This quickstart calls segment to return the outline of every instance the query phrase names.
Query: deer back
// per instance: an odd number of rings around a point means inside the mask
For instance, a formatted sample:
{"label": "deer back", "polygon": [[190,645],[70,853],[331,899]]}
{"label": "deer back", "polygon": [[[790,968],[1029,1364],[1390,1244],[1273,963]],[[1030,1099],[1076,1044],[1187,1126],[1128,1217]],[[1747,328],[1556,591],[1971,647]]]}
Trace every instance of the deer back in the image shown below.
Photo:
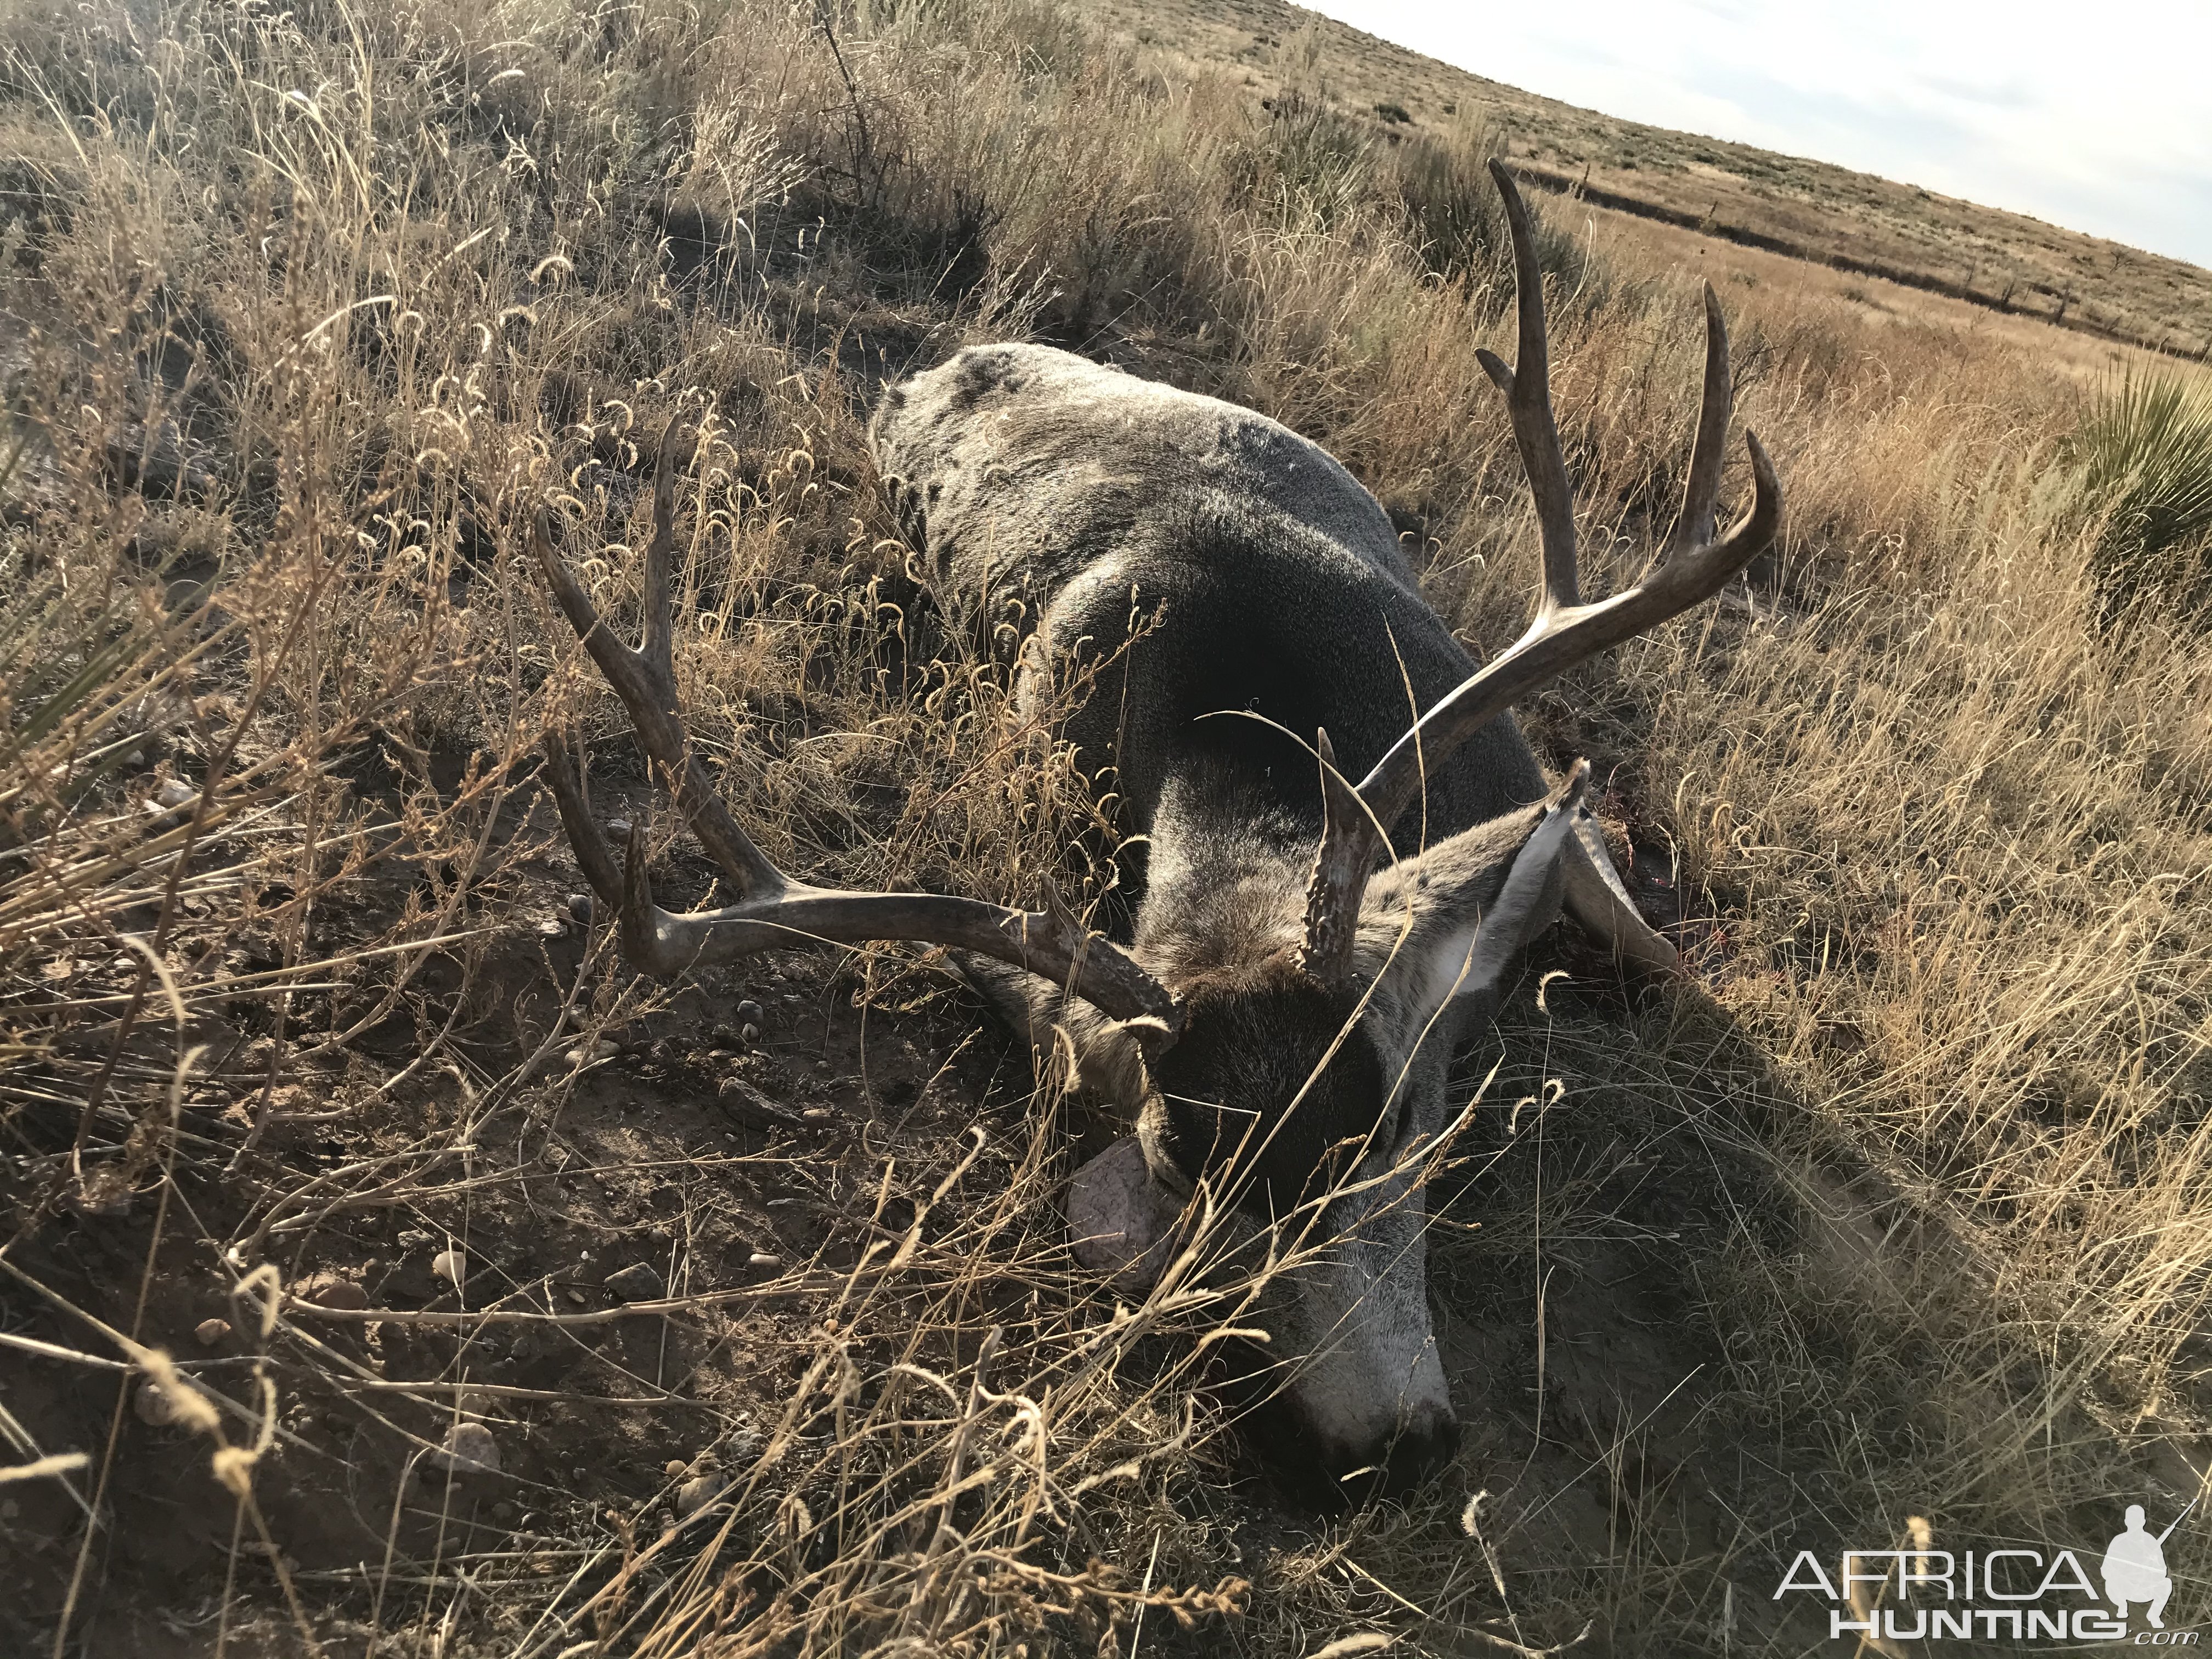
{"label": "deer back", "polygon": [[[1032,693],[1073,662],[1103,663],[1066,731],[1095,781],[1110,766],[1133,830],[1148,832],[1166,788],[1200,772],[1232,775],[1304,833],[1318,830],[1322,804],[1315,762],[1301,741],[1326,726],[1343,770],[1356,779],[1379,759],[1419,714],[1468,678],[1475,665],[1419,594],[1387,514],[1338,461],[1317,446],[1255,411],[1128,374],[1048,347],[1011,343],[971,349],[887,392],[872,432],[876,453],[910,535],[927,550],[944,603],[970,623],[992,625],[1017,614],[1037,633],[1028,669]],[[1425,832],[1430,842],[1542,797],[1547,783],[1509,714],[1497,718],[1431,775]],[[1407,852],[1425,828],[1417,805],[1394,838]]]}

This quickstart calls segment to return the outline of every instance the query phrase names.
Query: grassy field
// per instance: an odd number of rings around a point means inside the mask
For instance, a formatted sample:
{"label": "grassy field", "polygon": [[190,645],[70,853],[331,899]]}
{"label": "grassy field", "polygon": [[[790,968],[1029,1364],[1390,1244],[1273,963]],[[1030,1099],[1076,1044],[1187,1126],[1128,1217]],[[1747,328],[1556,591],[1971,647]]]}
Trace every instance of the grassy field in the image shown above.
{"label": "grassy field", "polygon": [[[531,571],[526,531],[542,502],[605,610],[631,617],[659,433],[676,416],[702,433],[680,488],[681,681],[726,797],[781,866],[827,883],[1096,900],[1115,839],[1069,763],[1010,707],[1012,640],[950,631],[866,458],[865,419],[885,382],[978,340],[1036,337],[1262,409],[1331,447],[1399,519],[1437,608],[1486,650],[1517,634],[1534,583],[1534,534],[1503,410],[1473,355],[1509,339],[1510,291],[1482,163],[1516,133],[1464,109],[1393,141],[1328,102],[1334,60],[1253,71],[1181,40],[1119,39],[1036,0],[808,9],[523,0],[13,4],[0,23],[0,1437],[33,1475],[0,1484],[0,1649],[57,1656],[1424,1653],[1787,1654],[1826,1649],[1826,1604],[1773,1594],[1800,1549],[2101,1549],[2134,1501],[2163,1528],[2211,1468],[2212,677],[2194,587],[2212,540],[2200,379],[2129,404],[2100,341],[1751,250],[1726,256],[1741,418],[1762,434],[1789,493],[1782,543],[1726,600],[1587,666],[1522,711],[1547,763],[1592,757],[1609,830],[1695,969],[1679,987],[1628,988],[1565,936],[1547,943],[1464,1075],[1483,1107],[1433,1194],[1432,1289],[1468,1443],[1407,1504],[1321,1520],[1285,1504],[1209,1370],[1239,1286],[1115,1306],[1067,1258],[1060,1215],[1068,1172],[1103,1139],[927,952],[797,951],[660,988],[621,970],[536,776],[550,723],[585,733],[603,817],[651,805],[625,724]],[[1703,242],[1635,216],[1550,200],[1555,396],[1581,498],[1588,586],[1633,580],[1670,514],[1692,438]],[[2179,1626],[2206,1605],[2204,1532],[2169,1540]],[[664,893],[702,900],[711,872],[658,812]]]}
{"label": "grassy field", "polygon": [[1383,144],[1441,132],[1472,113],[1540,180],[1705,233],[1708,241],[1777,250],[2000,311],[2062,322],[2093,336],[2198,357],[2212,346],[2212,275],[2188,263],[1830,164],[1612,118],[1480,77],[1279,0],[1101,0],[1099,10],[1120,37],[1231,77],[1261,96],[1299,82],[1322,86],[1339,109],[1360,119]]}

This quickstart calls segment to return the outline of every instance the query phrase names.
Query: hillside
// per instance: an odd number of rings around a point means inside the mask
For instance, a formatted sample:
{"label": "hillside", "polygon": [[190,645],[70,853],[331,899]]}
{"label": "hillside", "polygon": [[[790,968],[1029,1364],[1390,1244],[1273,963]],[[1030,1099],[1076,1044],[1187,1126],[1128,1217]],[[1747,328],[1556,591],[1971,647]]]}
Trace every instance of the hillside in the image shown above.
{"label": "hillside", "polygon": [[1183,55],[1196,64],[1233,67],[1263,97],[1297,80],[1316,77],[1336,106],[1390,135],[1442,130],[1474,110],[1490,123],[1525,173],[1559,190],[1573,186],[1598,204],[1730,240],[2073,327],[2148,349],[2197,357],[2212,346],[2212,271],[2178,260],[1843,167],[1615,118],[1486,79],[1279,0],[1100,0],[1098,9],[1122,38]]}
{"label": "hillside", "polygon": [[[1346,58],[1334,112],[1208,33],[1133,48],[1054,0],[795,6],[786,0],[12,0],[0,15],[0,1653],[186,1659],[1258,1659],[1836,1654],[1825,1600],[1776,1591],[1803,1553],[2101,1550],[2134,1502],[2163,1530],[2207,1489],[2212,1431],[2212,657],[2192,599],[2212,570],[2212,419],[2179,377],[2154,389],[2201,447],[2097,445],[2110,342],[1532,191],[1553,402],[1589,600],[1642,583],[1680,509],[1704,366],[1706,270],[1731,336],[1735,428],[1757,432],[1782,480],[1779,538],[1717,599],[1576,665],[1514,710],[1546,769],[1590,763],[1593,811],[1680,975],[1635,981],[1571,927],[1543,931],[1448,1067],[1453,1130],[1396,1143],[1425,1184],[1425,1297],[1463,1438],[1406,1498],[1345,1513],[1310,1504],[1311,1443],[1251,1410],[1284,1291],[1341,1263],[1285,1228],[1263,1254],[1217,1224],[1150,1291],[1122,1293],[1071,1249],[1075,1170],[1123,1134],[1060,1036],[1012,1031],[941,948],[789,937],[720,964],[635,972],[609,842],[669,908],[721,906],[753,880],[686,828],[717,800],[777,868],[812,886],[1068,908],[1124,929],[1139,824],[1060,717],[1113,665],[1079,640],[1056,684],[1020,688],[1035,593],[963,586],[869,434],[891,384],[977,345],[1024,339],[1263,412],[1329,450],[1390,514],[1424,599],[1469,651],[1495,657],[1526,628],[1540,563],[1521,451],[1480,353],[1516,354],[1514,281],[1482,112]],[[663,647],[692,748],[680,803],[646,770],[632,724],[548,586],[564,564],[615,635]],[[2171,1538],[2176,1629],[2206,1619],[2203,1504]],[[1224,605],[1224,703],[1267,714],[1276,691]],[[581,858],[556,813],[548,740],[589,779]],[[1154,516],[1149,465],[1115,498],[1205,559],[1212,522]],[[1719,482],[1723,523],[1753,495],[1740,439]]]}

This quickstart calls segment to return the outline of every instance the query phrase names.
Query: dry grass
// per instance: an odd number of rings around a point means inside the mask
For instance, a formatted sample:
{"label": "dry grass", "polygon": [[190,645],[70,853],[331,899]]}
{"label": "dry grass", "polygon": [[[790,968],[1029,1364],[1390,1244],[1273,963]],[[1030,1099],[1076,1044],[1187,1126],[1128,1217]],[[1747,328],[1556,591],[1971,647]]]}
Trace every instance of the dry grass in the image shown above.
{"label": "dry grass", "polygon": [[[2178,1510],[2203,1466],[2212,705],[2202,637],[2152,609],[2099,628],[2088,520],[2057,452],[2081,414],[2075,378],[2026,344],[1779,279],[1729,285],[1742,410],[1784,466],[1789,529],[1750,594],[1624,649],[1526,711],[1549,756],[1592,755],[1639,864],[1678,868],[1696,984],[1631,998],[1571,953],[1544,959],[1467,1080],[1476,1121],[1435,1182],[1434,1284],[1469,1445],[1417,1502],[1322,1523],[1279,1504],[1207,1366],[1249,1283],[1178,1283],[1117,1310],[1060,1249],[1059,1188],[1095,1135],[930,958],[805,951],[675,988],[634,982],[577,918],[532,757],[549,721],[595,733],[602,793],[643,799],[620,721],[519,559],[521,515],[548,499],[603,606],[632,611],[652,438],[679,411],[708,433],[684,502],[686,698],[732,802],[780,862],[841,884],[913,882],[1024,901],[1048,872],[1096,897],[1112,841],[1066,763],[1008,707],[1016,615],[977,640],[951,629],[874,484],[860,432],[877,386],[970,340],[1030,333],[1257,405],[1328,442],[1419,537],[1435,602],[1486,647],[1518,629],[1534,543],[1506,429],[1472,349],[1503,343],[1504,288],[1472,182],[1490,136],[1461,123],[1417,167],[1309,107],[1261,112],[1231,79],[1170,80],[1027,0],[864,8],[824,34],[781,5],[215,6],[11,10],[0,31],[4,748],[0,748],[0,1116],[8,1161],[0,1425],[19,1461],[82,1451],[88,1465],[8,1484],[0,1628],[25,1653],[1311,1652],[1368,1633],[1437,1653],[1587,1639],[1588,1652],[1793,1651],[1812,1638],[1769,1598],[1795,1550],[1887,1543],[1919,1514],[1944,1541],[2101,1539],[2118,1492]],[[1553,217],[1557,390],[1599,586],[1630,579],[1664,527],[1689,442],[1695,303],[1678,265]],[[432,1456],[465,1423],[489,1428],[502,1473],[440,1474]],[[644,1261],[665,1294],[623,1304],[605,1270]],[[672,844],[665,884],[696,896],[704,868]]]}
{"label": "dry grass", "polygon": [[2182,260],[1821,161],[1622,119],[1486,79],[1280,0],[1097,0],[1097,15],[1124,40],[1140,44],[1164,63],[1227,71],[1255,97],[1313,82],[1378,145],[1419,144],[1474,112],[1496,129],[1500,144],[1553,189],[1572,186],[1630,207],[1644,224],[1694,228],[1721,247],[1774,251],[1865,274],[1849,279],[1863,288],[1891,272],[1913,294],[1971,298],[1984,318],[2080,331],[2081,347],[2113,339],[2202,361],[2211,346],[2212,272]]}

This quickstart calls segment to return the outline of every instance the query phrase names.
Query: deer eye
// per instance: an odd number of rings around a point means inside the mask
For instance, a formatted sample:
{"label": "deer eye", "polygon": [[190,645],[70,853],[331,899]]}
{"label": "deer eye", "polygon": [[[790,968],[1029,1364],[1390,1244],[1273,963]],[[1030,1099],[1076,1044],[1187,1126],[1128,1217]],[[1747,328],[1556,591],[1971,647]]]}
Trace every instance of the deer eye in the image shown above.
{"label": "deer eye", "polygon": [[1375,1144],[1376,1152],[1388,1163],[1395,1163],[1407,1137],[1412,1120],[1402,1092],[1386,1109],[1378,1128]]}

